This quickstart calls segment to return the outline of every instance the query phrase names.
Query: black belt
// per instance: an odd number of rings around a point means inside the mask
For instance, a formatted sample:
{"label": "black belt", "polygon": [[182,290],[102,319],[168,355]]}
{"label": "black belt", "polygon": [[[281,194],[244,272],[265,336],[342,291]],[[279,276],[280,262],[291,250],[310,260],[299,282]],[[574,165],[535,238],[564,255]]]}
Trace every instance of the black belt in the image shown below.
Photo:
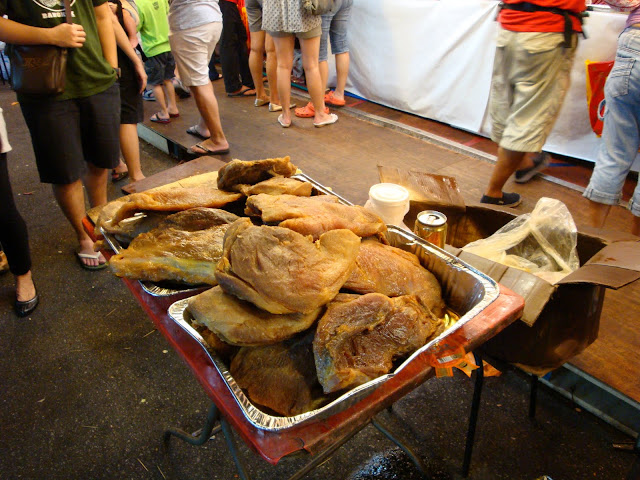
{"label": "black belt", "polygon": [[[576,12],[555,7],[547,7],[528,2],[522,2],[514,4],[507,4],[502,1],[499,5],[499,11],[503,9],[532,13],[537,12],[547,12],[560,15],[564,18],[565,25],[564,32],[564,47],[566,48],[571,47],[571,38],[573,31],[572,17],[576,18],[582,26],[584,19],[589,14],[585,11],[581,12]],[[582,34],[584,38],[587,38],[583,30]]]}

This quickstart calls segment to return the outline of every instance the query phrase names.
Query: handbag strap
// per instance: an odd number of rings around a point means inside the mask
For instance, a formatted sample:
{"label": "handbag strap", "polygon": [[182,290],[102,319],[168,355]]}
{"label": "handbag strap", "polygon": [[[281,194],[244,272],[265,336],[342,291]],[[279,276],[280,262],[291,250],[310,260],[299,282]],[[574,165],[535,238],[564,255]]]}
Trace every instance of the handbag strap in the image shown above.
{"label": "handbag strap", "polygon": [[71,11],[70,0],[64,0],[64,6],[66,19],[66,23],[73,23],[72,13]]}

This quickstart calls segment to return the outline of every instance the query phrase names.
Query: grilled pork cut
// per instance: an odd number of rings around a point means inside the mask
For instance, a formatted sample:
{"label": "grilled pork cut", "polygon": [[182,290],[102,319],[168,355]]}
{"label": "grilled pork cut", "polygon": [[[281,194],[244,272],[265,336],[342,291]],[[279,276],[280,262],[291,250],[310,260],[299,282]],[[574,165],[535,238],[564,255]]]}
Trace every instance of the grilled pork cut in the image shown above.
{"label": "grilled pork cut", "polygon": [[242,347],[231,362],[230,372],[239,386],[245,390],[249,399],[254,403],[265,406],[283,416],[294,416],[315,409],[323,401],[322,389],[317,380],[311,342],[314,337],[312,333],[285,342],[263,347]]}
{"label": "grilled pork cut", "polygon": [[379,293],[370,293],[355,298],[351,295],[345,299],[342,294],[337,296],[318,323],[313,346],[317,375],[325,393],[329,393],[361,385],[389,372],[392,368],[394,359],[411,353],[425,344],[428,338],[437,332],[439,322],[415,295],[408,295],[391,298]]}
{"label": "grilled pork cut", "polygon": [[242,218],[233,223],[225,235],[223,257],[219,263],[215,278],[225,292],[247,301],[269,312],[279,314],[299,312],[304,313],[311,312],[333,299],[353,270],[361,239],[349,230],[333,230],[324,234],[316,241],[286,228],[266,226],[254,226],[249,218]]}
{"label": "grilled pork cut", "polygon": [[443,317],[445,305],[442,296],[441,287],[434,275],[422,266],[417,256],[402,249],[383,244],[374,239],[363,239],[356,262],[356,266],[343,288],[355,292],[364,294],[377,292],[392,297],[413,294],[420,298],[421,302],[429,308],[436,317]]}
{"label": "grilled pork cut", "polygon": [[251,303],[240,300],[236,297],[226,293],[218,286],[190,298],[187,309],[192,316],[194,323],[204,326],[213,332],[223,341],[229,344],[239,346],[257,346],[277,343],[288,339],[312,326],[321,314],[321,308],[317,308],[309,313],[273,314],[256,307]]}
{"label": "grilled pork cut", "polygon": [[111,220],[111,224],[114,225],[126,218],[131,217],[137,212],[144,211],[155,211],[176,212],[199,207],[220,208],[243,197],[240,193],[223,191],[218,189],[214,179],[197,185],[183,187],[177,186],[170,189],[136,193],[129,195],[116,212]]}
{"label": "grilled pork cut", "polygon": [[290,156],[274,158],[252,161],[244,161],[235,159],[220,168],[218,172],[217,185],[220,190],[233,191],[238,191],[238,185],[253,185],[273,177],[289,177],[296,172],[297,167],[290,162]]}
{"label": "grilled pork cut", "polygon": [[231,213],[219,209],[195,208],[170,215],[155,228],[148,232],[138,235],[128,247],[110,259],[110,266],[116,275],[133,279],[153,281],[174,280],[194,284],[216,284],[215,271],[217,264],[222,255],[224,235],[227,229],[238,217]]}
{"label": "grilled pork cut", "polygon": [[287,194],[299,196],[311,196],[312,192],[312,186],[310,183],[286,177],[274,177],[253,185],[237,185],[236,190],[247,196],[261,194],[278,195]]}
{"label": "grilled pork cut", "polygon": [[315,239],[325,232],[336,229],[348,229],[360,237],[367,237],[386,233],[386,226],[380,217],[360,206],[351,206],[338,203],[338,198],[327,195],[321,195],[309,197],[302,197],[291,195],[284,195],[274,196],[263,194],[259,194],[249,197],[246,204],[245,213],[252,216],[260,216],[263,222],[270,224],[276,223],[282,227],[288,228],[304,235],[311,235]]}

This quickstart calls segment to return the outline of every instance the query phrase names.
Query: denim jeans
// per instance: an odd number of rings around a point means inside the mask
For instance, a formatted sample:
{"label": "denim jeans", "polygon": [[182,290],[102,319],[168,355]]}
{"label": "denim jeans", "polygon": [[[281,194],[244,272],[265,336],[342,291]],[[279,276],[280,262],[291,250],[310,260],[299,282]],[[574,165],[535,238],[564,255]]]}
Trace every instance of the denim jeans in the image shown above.
{"label": "denim jeans", "polygon": [[338,54],[348,52],[349,50],[347,42],[347,31],[353,0],[336,0],[332,11],[328,14],[322,15],[322,33],[320,45],[319,62],[326,61],[328,57],[328,41],[330,38],[332,54]]}
{"label": "denim jeans", "polygon": [[[619,37],[615,62],[605,84],[605,92],[606,106],[601,145],[590,182],[584,193],[585,197],[597,203],[616,205],[620,201],[623,184],[640,148],[640,29],[629,27],[623,31]],[[628,208],[636,216],[640,216],[640,188],[637,184]]]}

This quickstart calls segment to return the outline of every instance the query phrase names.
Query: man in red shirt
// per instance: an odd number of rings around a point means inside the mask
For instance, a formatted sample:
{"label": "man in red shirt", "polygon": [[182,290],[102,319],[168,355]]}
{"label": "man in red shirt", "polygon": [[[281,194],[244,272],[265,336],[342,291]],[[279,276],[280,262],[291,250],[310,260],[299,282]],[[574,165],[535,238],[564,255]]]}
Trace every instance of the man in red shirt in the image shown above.
{"label": "man in red shirt", "polygon": [[570,82],[570,74],[575,54],[578,33],[582,31],[582,12],[586,9],[585,0],[537,0],[533,3],[514,0],[504,0],[498,18],[501,26],[498,36],[493,70],[490,103],[490,112],[492,120],[492,140],[499,144],[498,159],[481,203],[514,207],[520,204],[520,196],[516,193],[506,193],[501,190],[509,177],[516,171],[517,182],[527,181],[546,166],[546,157],[538,155],[537,160],[533,160],[542,149],[557,117]]}

